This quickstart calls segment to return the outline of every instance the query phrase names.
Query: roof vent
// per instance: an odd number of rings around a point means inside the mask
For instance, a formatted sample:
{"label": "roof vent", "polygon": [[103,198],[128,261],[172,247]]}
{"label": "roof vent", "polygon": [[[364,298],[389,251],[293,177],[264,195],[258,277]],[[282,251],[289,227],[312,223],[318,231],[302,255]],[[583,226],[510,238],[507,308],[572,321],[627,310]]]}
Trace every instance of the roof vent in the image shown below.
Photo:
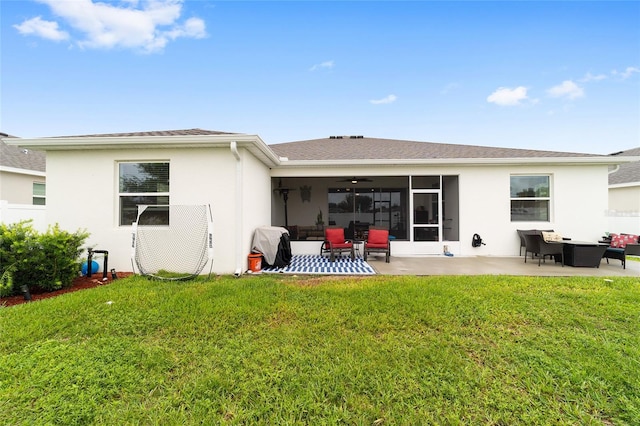
{"label": "roof vent", "polygon": [[364,137],[361,135],[352,135],[351,134],[350,139],[361,139]]}

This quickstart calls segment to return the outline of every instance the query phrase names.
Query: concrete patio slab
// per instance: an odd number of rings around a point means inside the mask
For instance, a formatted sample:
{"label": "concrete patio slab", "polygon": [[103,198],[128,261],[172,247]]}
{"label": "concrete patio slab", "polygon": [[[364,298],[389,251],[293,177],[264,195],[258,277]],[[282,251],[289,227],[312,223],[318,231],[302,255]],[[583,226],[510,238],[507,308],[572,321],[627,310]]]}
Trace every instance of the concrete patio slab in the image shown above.
{"label": "concrete patio slab", "polygon": [[563,266],[548,259],[538,267],[538,259],[524,261],[524,257],[486,257],[482,256],[464,257],[459,256],[449,257],[442,255],[438,256],[410,257],[398,257],[392,256],[390,263],[385,263],[384,257],[369,256],[367,261],[379,274],[398,275],[512,275],[535,276],[592,276],[613,277],[617,276],[640,277],[640,262],[628,258],[626,263],[627,267],[623,269],[620,261],[610,260],[609,265],[604,258],[598,268]]}

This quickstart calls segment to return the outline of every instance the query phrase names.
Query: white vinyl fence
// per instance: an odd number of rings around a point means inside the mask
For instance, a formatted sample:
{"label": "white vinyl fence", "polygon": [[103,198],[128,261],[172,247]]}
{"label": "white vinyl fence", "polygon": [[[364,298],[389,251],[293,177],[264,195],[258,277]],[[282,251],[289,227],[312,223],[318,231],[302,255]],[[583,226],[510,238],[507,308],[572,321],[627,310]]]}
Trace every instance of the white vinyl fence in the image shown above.
{"label": "white vinyl fence", "polygon": [[613,233],[623,233],[640,235],[640,212],[636,211],[622,211],[610,210],[606,212],[608,220],[609,228],[606,232]]}
{"label": "white vinyl fence", "polygon": [[30,219],[32,220],[32,225],[37,231],[42,232],[47,231],[46,212],[46,206],[21,204],[11,204],[4,200],[0,200],[0,223],[7,225]]}

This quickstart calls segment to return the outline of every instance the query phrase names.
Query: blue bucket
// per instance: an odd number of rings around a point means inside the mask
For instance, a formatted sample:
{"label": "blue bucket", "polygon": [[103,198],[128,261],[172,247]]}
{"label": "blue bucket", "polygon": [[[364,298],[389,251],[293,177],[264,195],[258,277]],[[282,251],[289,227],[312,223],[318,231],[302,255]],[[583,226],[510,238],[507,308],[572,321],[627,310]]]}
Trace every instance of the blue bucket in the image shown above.
{"label": "blue bucket", "polygon": [[[99,269],[99,265],[96,261],[92,261],[91,264],[91,274],[97,273]],[[82,275],[87,275],[88,267],[87,268],[87,263],[86,261],[82,263],[81,270]]]}

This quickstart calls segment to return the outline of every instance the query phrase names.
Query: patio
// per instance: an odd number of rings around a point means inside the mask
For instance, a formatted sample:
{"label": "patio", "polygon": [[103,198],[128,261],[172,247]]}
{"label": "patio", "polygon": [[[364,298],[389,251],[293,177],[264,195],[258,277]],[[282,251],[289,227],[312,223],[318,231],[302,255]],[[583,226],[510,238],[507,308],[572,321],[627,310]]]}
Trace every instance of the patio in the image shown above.
{"label": "patio", "polygon": [[628,257],[626,269],[623,269],[620,261],[610,260],[609,265],[603,258],[599,268],[563,266],[559,263],[548,260],[539,267],[537,260],[525,263],[523,257],[460,256],[450,257],[438,255],[434,256],[414,257],[392,257],[390,263],[385,263],[383,257],[370,257],[367,261],[379,274],[398,275],[513,275],[552,276],[592,276],[613,277],[617,276],[640,277],[640,262]]}

